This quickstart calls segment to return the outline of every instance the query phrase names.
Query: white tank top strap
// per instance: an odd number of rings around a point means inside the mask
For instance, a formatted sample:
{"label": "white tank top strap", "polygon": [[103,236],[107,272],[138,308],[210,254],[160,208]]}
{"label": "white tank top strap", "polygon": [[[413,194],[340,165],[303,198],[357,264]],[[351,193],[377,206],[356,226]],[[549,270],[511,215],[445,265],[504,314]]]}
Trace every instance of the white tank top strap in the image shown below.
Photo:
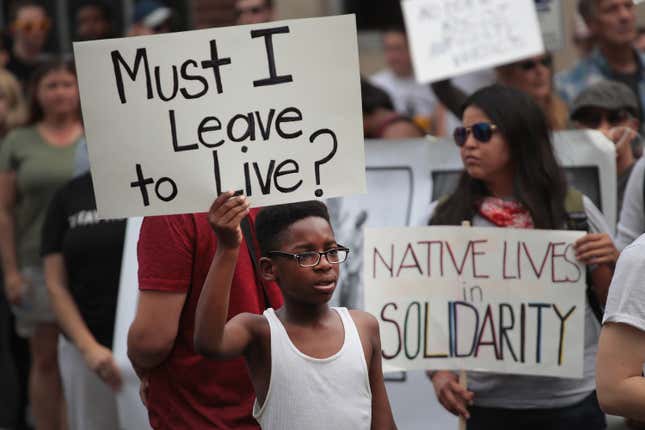
{"label": "white tank top strap", "polygon": [[368,430],[371,424],[371,392],[367,367],[359,333],[347,308],[332,308],[340,316],[344,332],[344,340],[340,349],[329,357],[318,359],[302,353],[291,341],[285,328],[272,308],[265,310],[264,315],[269,323],[271,340],[271,372],[269,384],[264,404],[260,406],[256,400],[253,409],[253,415],[264,430],[278,429],[283,430],[307,428],[311,430],[322,430],[332,428],[339,430]]}

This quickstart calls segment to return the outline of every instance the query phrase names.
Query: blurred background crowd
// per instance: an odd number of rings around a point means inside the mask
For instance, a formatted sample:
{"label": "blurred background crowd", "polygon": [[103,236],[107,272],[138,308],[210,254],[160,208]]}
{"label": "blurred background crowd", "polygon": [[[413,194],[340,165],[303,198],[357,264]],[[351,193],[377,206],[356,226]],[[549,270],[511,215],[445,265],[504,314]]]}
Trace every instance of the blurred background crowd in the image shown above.
{"label": "blurred background crowd", "polygon": [[[641,52],[645,52],[645,6],[635,6],[631,0],[608,0],[615,8],[601,13],[585,11],[584,2],[562,0],[565,45],[561,50],[429,85],[416,83],[400,6],[398,0],[105,0],[50,0],[36,1],[4,0],[0,4],[0,226],[0,246],[5,294],[0,294],[0,429],[63,429],[72,421],[64,406],[65,380],[73,379],[59,363],[58,335],[61,326],[82,356],[79,361],[90,369],[109,358],[118,284],[107,287],[97,304],[72,289],[71,297],[44,278],[62,279],[55,264],[43,267],[43,257],[67,251],[52,231],[46,244],[41,243],[44,225],[52,228],[50,201],[63,184],[88,168],[72,52],[72,42],[271,21],[281,19],[356,13],[359,35],[365,136],[369,138],[408,138],[426,135],[449,136],[460,123],[457,110],[466,96],[481,87],[496,82],[520,89],[530,95],[546,113],[551,129],[582,128],[600,129],[617,144],[618,202],[620,211],[627,181],[643,150],[634,135],[641,130],[645,100],[645,74]],[[626,219],[618,230],[617,244],[620,248],[645,231],[639,220]],[[118,374],[105,382],[118,387]],[[596,85],[601,78],[613,81]]]}

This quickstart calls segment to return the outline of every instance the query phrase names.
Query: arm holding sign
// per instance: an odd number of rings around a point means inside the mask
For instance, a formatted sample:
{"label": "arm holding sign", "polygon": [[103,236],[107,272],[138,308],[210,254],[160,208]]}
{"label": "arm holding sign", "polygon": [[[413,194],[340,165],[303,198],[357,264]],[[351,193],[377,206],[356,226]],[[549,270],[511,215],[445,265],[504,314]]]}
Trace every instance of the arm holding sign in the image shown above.
{"label": "arm holding sign", "polygon": [[600,303],[604,305],[613,274],[613,272],[619,253],[608,233],[609,229],[603,216],[591,201],[585,197],[583,202],[587,215],[590,233],[579,239],[575,244],[576,257],[582,262],[591,266],[591,275],[592,285],[595,292]]}
{"label": "arm holding sign", "polygon": [[235,196],[229,191],[220,195],[211,206],[208,217],[211,225],[218,239],[218,245],[201,293],[196,312],[194,343],[197,352],[210,358],[223,359],[231,359],[243,355],[248,349],[254,338],[254,328],[260,323],[264,323],[264,317],[245,313],[237,315],[227,322],[230,291],[240,247],[243,239],[240,223],[249,212],[249,204],[244,196]]}
{"label": "arm holding sign", "polygon": [[645,379],[642,375],[645,358],[645,292],[642,281],[645,268],[645,261],[642,257],[643,253],[643,235],[637,241],[625,248],[618,262],[607,302],[597,356],[596,378],[598,397],[601,407],[605,412],[645,421]]}
{"label": "arm holding sign", "polygon": [[433,384],[437,398],[444,408],[453,414],[468,419],[471,417],[466,406],[473,405],[474,393],[460,385],[458,375],[451,371],[440,370],[435,372],[427,372]]}

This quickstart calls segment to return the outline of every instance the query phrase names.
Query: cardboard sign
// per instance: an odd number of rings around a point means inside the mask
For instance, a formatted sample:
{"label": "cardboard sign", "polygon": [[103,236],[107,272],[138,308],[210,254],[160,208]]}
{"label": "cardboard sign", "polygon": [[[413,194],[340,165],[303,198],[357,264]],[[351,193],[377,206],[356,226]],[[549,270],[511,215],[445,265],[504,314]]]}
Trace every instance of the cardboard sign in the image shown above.
{"label": "cardboard sign", "polygon": [[565,43],[564,18],[561,0],[534,0],[542,33],[545,49],[550,52],[557,51],[565,47]]}
{"label": "cardboard sign", "polygon": [[85,126],[99,214],[103,217],[117,217],[195,212],[205,211],[219,192],[229,189],[246,194],[254,206],[330,197],[365,192],[365,183],[361,101],[355,16],[346,15],[121,39],[74,43]]}
{"label": "cardboard sign", "polygon": [[422,227],[416,228],[366,229],[364,271],[366,310],[379,318],[385,370],[435,369],[459,369],[563,377],[582,377],[584,341],[585,303],[585,267],[576,260],[572,244],[586,232],[452,227]]}
{"label": "cardboard sign", "polygon": [[431,82],[537,55],[544,51],[542,37],[533,0],[404,0],[402,4],[413,60],[416,78],[420,82]]}

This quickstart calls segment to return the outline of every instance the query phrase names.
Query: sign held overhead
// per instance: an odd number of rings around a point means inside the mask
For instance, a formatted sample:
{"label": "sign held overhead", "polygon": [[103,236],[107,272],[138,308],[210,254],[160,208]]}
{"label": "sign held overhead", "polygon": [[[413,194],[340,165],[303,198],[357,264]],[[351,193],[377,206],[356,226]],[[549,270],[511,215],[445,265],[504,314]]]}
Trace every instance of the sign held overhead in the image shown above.
{"label": "sign held overhead", "polygon": [[104,217],[204,212],[218,193],[230,189],[247,195],[254,206],[330,197],[365,192],[365,181],[360,84],[355,18],[348,15],[129,38],[75,43],[74,48],[78,72],[82,107],[99,214]]}

